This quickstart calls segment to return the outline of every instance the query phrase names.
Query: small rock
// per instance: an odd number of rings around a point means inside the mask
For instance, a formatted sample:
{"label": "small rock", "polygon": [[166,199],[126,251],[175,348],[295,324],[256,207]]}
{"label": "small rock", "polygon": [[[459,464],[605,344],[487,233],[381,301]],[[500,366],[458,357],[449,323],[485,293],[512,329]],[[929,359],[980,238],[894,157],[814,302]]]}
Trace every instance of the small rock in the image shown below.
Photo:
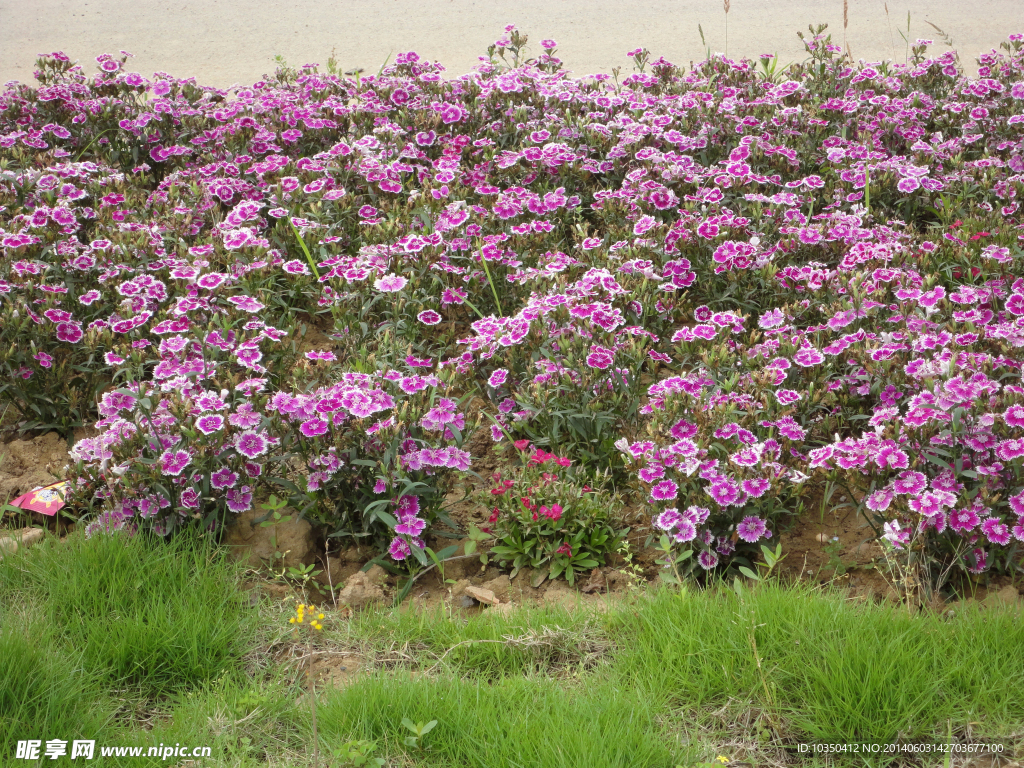
{"label": "small rock", "polygon": [[819,543],[823,544],[827,544],[829,542],[830,538],[826,533],[822,532],[822,533],[817,534],[816,539]]}
{"label": "small rock", "polygon": [[[270,526],[253,525],[253,521],[266,515],[267,511],[261,504],[237,516],[233,524],[225,532],[223,541],[234,558],[246,561],[249,567],[258,568],[266,562],[276,567],[294,567],[315,562],[316,544],[313,528],[307,520],[295,518],[295,510],[284,509],[281,514],[294,516],[290,520]],[[284,553],[284,558],[275,558],[275,553]]]}
{"label": "small rock", "polygon": [[503,574],[495,578],[480,585],[482,589],[491,591],[498,600],[503,602],[509,599],[511,592],[511,583],[507,574]]}
{"label": "small rock", "polygon": [[606,591],[607,585],[607,579],[600,569],[594,567],[586,584],[581,590],[584,594],[592,594]]}
{"label": "small rock", "polygon": [[469,608],[473,607],[478,604],[473,598],[466,594],[462,594],[458,599],[459,603],[462,608]]}
{"label": "small rock", "polygon": [[470,586],[470,582],[468,578],[459,579],[451,588],[451,594],[453,598],[459,598],[465,593],[466,588]]}
{"label": "small rock", "polygon": [[1015,587],[1011,585],[1008,585],[996,592],[989,593],[982,602],[986,607],[994,607],[999,605],[1012,606],[1018,605],[1021,599],[1020,595]]}
{"label": "small rock", "polygon": [[472,586],[467,586],[464,591],[464,594],[472,598],[478,602],[496,606],[500,601],[490,589]]}
{"label": "small rock", "polygon": [[35,544],[43,538],[45,531],[40,528],[28,528],[11,532],[0,538],[0,558],[5,554],[13,554],[17,552],[20,547],[27,548]]}
{"label": "small rock", "polygon": [[346,571],[351,572],[351,567],[346,568],[345,562],[339,557],[328,557],[322,558],[318,564],[320,572],[314,579],[324,587],[337,587],[345,581]]}
{"label": "small rock", "polygon": [[338,596],[339,602],[355,610],[363,608],[370,604],[383,601],[385,596],[382,584],[387,574],[383,569],[376,565],[367,572],[359,572],[351,576],[346,582],[345,587]]}

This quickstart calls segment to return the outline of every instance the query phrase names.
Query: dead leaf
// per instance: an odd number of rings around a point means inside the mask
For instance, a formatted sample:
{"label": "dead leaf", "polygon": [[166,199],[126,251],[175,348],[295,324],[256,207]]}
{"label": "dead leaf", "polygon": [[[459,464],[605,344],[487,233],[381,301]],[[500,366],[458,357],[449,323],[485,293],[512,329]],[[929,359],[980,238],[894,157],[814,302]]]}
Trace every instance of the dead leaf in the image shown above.
{"label": "dead leaf", "polygon": [[467,586],[464,591],[464,594],[476,600],[477,602],[492,605],[496,605],[500,604],[500,600],[495,595],[493,591],[484,588],[472,586]]}
{"label": "dead leaf", "polygon": [[584,594],[591,594],[606,591],[607,585],[605,574],[599,569],[595,568],[591,573],[587,583],[581,590]]}

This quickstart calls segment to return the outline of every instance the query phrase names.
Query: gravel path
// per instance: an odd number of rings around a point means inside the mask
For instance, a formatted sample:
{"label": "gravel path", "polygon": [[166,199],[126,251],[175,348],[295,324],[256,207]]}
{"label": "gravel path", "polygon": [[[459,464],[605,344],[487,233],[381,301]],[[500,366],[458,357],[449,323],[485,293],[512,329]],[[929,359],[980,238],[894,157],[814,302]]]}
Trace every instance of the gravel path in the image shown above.
{"label": "gravel path", "polygon": [[[274,69],[273,56],[281,53],[290,65],[326,61],[333,49],[342,67],[376,70],[391,54],[411,50],[445,64],[454,75],[467,71],[508,23],[515,23],[535,41],[548,36],[562,43],[558,54],[576,74],[609,70],[618,64],[631,71],[624,52],[640,45],[679,64],[704,57],[697,24],[701,25],[713,51],[726,51],[726,17],[720,0],[518,0],[514,3],[483,0],[133,0],[0,0],[0,83],[13,79],[30,81],[36,53],[62,50],[91,68],[93,56],[125,49],[137,54],[131,68],[144,74],[163,71],[220,86],[253,82]],[[848,42],[855,58],[905,60],[908,10],[911,40],[921,37],[937,40],[936,50],[946,50],[929,21],[948,33],[970,70],[976,71],[974,57],[999,45],[1011,32],[1024,32],[1024,0],[890,0],[887,18],[883,0],[850,0]],[[785,64],[803,56],[796,32],[811,23],[827,22],[839,43],[843,39],[842,0],[732,0],[728,29],[728,53],[734,56],[776,52]]]}

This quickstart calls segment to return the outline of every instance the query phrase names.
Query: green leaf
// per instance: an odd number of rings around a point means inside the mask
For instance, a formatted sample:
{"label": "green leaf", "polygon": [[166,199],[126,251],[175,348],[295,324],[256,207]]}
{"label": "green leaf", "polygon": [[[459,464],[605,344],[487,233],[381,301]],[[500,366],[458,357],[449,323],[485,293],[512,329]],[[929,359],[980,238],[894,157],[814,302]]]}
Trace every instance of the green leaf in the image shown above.
{"label": "green leaf", "polygon": [[754,581],[760,581],[760,577],[756,574],[750,569],[745,566],[739,566],[738,570],[745,576],[750,579]]}

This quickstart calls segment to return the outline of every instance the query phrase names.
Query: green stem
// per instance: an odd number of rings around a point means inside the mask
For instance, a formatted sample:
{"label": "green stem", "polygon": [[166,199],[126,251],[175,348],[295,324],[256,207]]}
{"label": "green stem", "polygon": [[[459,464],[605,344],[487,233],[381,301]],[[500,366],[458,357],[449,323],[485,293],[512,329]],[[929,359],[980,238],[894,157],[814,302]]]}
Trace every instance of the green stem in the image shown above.
{"label": "green stem", "polygon": [[487,260],[481,253],[481,260],[496,302],[499,316],[503,318],[503,312],[494,283],[487,264]]}
{"label": "green stem", "polygon": [[869,166],[865,165],[865,204],[866,214],[870,215],[870,185]]}
{"label": "green stem", "polygon": [[306,245],[297,228],[289,217],[289,223],[314,274],[318,281],[319,279],[319,274],[311,254]]}
{"label": "green stem", "polygon": [[108,129],[101,132],[93,138],[79,154],[76,158],[76,162],[80,161],[82,157],[89,148],[101,137],[114,129]]}

